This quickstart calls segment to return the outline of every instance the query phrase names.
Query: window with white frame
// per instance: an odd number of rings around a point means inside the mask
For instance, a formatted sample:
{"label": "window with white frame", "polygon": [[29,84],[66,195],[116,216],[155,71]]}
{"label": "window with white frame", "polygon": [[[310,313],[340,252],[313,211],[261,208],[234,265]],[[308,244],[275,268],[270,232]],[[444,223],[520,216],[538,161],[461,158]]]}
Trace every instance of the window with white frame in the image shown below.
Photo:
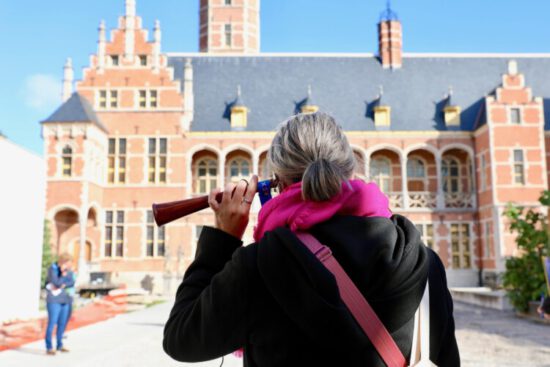
{"label": "window with white frame", "polygon": [[61,172],[63,177],[71,177],[72,175],[72,149],[71,147],[67,145],[62,150],[62,160],[61,158],[62,165],[61,169],[62,168]]}
{"label": "window with white frame", "polygon": [[519,149],[515,149],[514,151],[513,149],[513,158],[514,160],[513,165],[514,183],[517,184],[524,185],[525,183],[525,176],[524,157],[523,150]]}
{"label": "window with white frame", "polygon": [[125,183],[126,175],[126,138],[110,138],[108,144],[108,183]]}
{"label": "window with white frame", "polygon": [[110,58],[111,66],[119,66],[119,55],[110,55],[109,58]]}
{"label": "window with white frame", "polygon": [[139,55],[139,60],[140,66],[147,66],[147,62],[148,60],[147,55]]}
{"label": "window with white frame", "polygon": [[104,257],[123,257],[124,253],[123,247],[124,243],[124,211],[120,210],[107,210],[105,213],[105,240]]}
{"label": "window with white frame", "polygon": [[370,177],[380,188],[385,194],[391,192],[392,183],[391,174],[391,167],[390,160],[386,158],[375,158],[370,161]]}
{"label": "window with white frame", "polygon": [[424,185],[426,178],[426,168],[424,162],[420,159],[414,157],[407,160],[407,182],[408,190],[413,192],[416,191],[424,191],[425,188]]}
{"label": "window with white frame", "polygon": [[471,268],[470,241],[470,223],[451,223],[451,239],[452,261],[452,267],[455,269],[466,269]]}
{"label": "window with white frame", "polygon": [[166,183],[167,179],[166,171],[167,165],[167,138],[149,138],[148,143],[148,162],[149,166],[148,171],[148,179],[149,183]]}
{"label": "window with white frame", "polygon": [[217,160],[210,158],[205,158],[200,160],[196,163],[195,172],[195,189],[196,193],[205,194],[209,193],[212,190],[217,187]]}
{"label": "window with white frame", "polygon": [[459,192],[460,188],[460,165],[458,161],[454,158],[446,158],[442,160],[442,169],[443,191],[446,193],[455,193]]}
{"label": "window with white frame", "polygon": [[521,124],[521,112],[520,108],[511,108],[510,111],[510,122],[513,124]]}
{"label": "window with white frame", "polygon": [[118,91],[116,90],[99,90],[98,95],[98,100],[97,105],[99,109],[116,108],[118,107]]}
{"label": "window with white frame", "polygon": [[225,38],[224,36],[225,42],[225,46],[230,47],[232,44],[232,28],[231,24],[225,24],[224,28],[224,32]]}
{"label": "window with white frame", "polygon": [[165,226],[157,227],[155,223],[152,210],[147,210],[146,236],[146,257],[161,257],[165,255]]}
{"label": "window with white frame", "polygon": [[156,90],[148,89],[138,90],[138,104],[139,108],[145,109],[146,108],[157,108],[158,106],[158,91]]}
{"label": "window with white frame", "polygon": [[227,182],[238,183],[242,179],[248,180],[250,176],[251,166],[251,162],[246,158],[242,157],[238,157],[230,160],[227,166],[228,171],[226,177]]}
{"label": "window with white frame", "polygon": [[431,249],[434,249],[434,237],[433,224],[423,223],[417,223],[415,225],[421,236],[422,242]]}

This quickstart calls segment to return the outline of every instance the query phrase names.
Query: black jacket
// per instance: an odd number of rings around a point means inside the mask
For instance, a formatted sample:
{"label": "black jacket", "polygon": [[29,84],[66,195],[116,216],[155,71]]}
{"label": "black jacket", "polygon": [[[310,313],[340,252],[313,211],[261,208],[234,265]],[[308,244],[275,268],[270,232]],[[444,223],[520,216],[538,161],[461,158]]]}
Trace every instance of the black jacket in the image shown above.
{"label": "black jacket", "polygon": [[[189,267],[177,292],[176,300],[164,330],[163,347],[167,354],[178,361],[195,362],[214,359],[244,346],[244,366],[273,366],[385,366],[382,361],[341,300],[334,277],[298,239],[289,229],[281,228],[268,232],[259,243],[241,247],[241,241],[217,229],[205,227],[200,236],[195,260]],[[429,276],[431,319],[431,360],[439,366],[459,366],[459,355],[454,333],[453,304],[447,287],[444,267],[436,254],[421,243],[420,235],[412,223],[402,216],[395,215],[391,218],[339,216],[316,226],[310,231],[320,242],[330,247],[334,255],[369,302],[396,342],[407,359],[410,355],[414,314],[420,302],[426,281]]]}

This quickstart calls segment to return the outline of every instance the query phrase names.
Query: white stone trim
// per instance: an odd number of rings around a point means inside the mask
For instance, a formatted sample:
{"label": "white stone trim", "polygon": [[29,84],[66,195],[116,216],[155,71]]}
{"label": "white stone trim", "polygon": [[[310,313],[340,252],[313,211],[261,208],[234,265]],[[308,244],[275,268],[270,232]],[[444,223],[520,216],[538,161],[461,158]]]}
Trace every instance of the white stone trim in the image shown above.
{"label": "white stone trim", "polygon": [[59,212],[65,210],[72,210],[76,212],[78,221],[79,223],[81,220],[81,215],[80,210],[77,205],[69,204],[59,204],[49,209],[46,215],[46,219],[47,219],[54,224],[55,220],[55,215]]}
{"label": "white stone trim", "polygon": [[390,144],[382,143],[383,144],[378,144],[374,146],[368,147],[365,151],[366,156],[370,157],[376,152],[382,150],[389,150],[397,154],[401,161],[404,155],[402,150],[398,147]]}

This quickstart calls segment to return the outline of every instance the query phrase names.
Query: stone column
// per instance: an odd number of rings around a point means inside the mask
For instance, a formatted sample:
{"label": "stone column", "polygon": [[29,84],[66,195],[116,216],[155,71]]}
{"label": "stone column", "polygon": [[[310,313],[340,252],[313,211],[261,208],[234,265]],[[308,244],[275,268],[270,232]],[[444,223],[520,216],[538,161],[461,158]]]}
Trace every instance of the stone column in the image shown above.
{"label": "stone column", "polygon": [[442,166],[441,157],[439,153],[436,157],[436,161],[437,181],[437,209],[439,210],[443,210],[445,206],[445,200],[443,191],[442,174]]}
{"label": "stone column", "polygon": [[407,164],[407,157],[402,154],[400,156],[401,171],[402,181],[402,194],[403,198],[402,203],[405,210],[409,208],[409,196],[408,191]]}

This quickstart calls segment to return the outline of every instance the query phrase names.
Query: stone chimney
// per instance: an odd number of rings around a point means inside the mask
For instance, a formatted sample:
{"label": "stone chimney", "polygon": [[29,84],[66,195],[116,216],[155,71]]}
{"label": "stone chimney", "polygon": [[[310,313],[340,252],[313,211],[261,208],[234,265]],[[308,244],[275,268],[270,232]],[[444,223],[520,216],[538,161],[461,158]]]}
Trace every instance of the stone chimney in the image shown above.
{"label": "stone chimney", "polygon": [[390,3],[388,1],[386,10],[381,14],[378,26],[379,48],[379,57],[383,68],[388,69],[386,68],[397,69],[402,67],[402,27],[396,13],[391,10]]}

